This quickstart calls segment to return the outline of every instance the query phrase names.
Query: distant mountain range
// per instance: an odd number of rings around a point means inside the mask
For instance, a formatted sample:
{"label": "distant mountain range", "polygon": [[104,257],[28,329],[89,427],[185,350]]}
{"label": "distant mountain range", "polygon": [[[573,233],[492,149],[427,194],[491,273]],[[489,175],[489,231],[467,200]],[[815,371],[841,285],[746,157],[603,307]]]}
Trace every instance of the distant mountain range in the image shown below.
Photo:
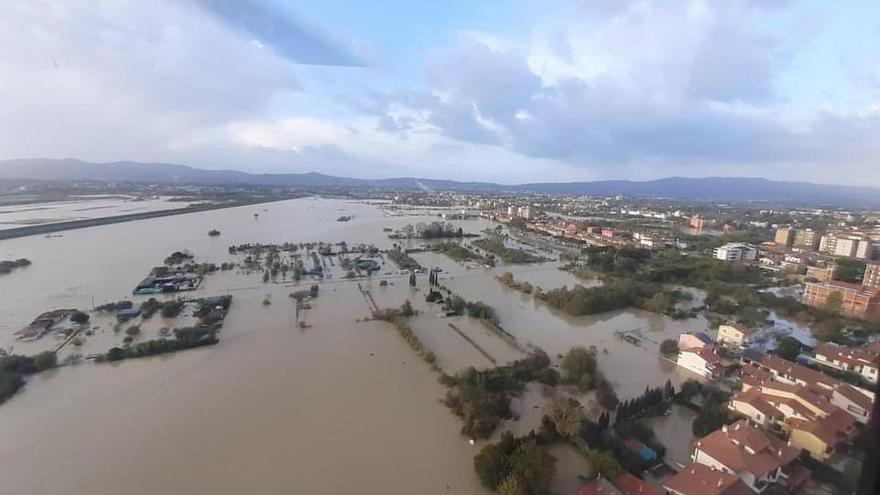
{"label": "distant mountain range", "polygon": [[805,182],[776,181],[758,178],[721,177],[691,178],[674,177],[647,181],[609,180],[585,182],[541,183],[510,185],[482,182],[464,182],[406,177],[383,179],[358,179],[331,176],[313,172],[298,174],[253,174],[232,170],[206,170],[183,165],[126,161],[107,163],[95,163],[72,159],[49,159],[35,158],[0,161],[0,179],[17,179],[75,181],[142,182],[212,185],[249,185],[260,186],[364,188],[406,190],[441,190],[467,192],[565,194],[600,196],[622,195],[626,197],[690,199],[703,200],[752,200],[809,204],[823,204],[849,206],[880,206],[880,188],[817,184]]}

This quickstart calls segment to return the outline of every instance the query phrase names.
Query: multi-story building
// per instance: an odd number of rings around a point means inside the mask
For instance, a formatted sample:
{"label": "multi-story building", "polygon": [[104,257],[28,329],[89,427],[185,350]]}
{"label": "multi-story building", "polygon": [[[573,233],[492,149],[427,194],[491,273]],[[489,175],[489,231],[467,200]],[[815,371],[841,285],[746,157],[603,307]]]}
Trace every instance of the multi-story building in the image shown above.
{"label": "multi-story building", "polygon": [[757,259],[758,251],[756,247],[747,244],[729,243],[714,249],[713,256],[717,259],[727,261],[753,261]]}
{"label": "multi-story building", "polygon": [[860,240],[854,256],[859,259],[868,260],[872,259],[873,255],[873,240],[867,237]]}
{"label": "multi-story building", "polygon": [[861,348],[854,348],[828,343],[824,343],[817,346],[815,352],[815,362],[821,365],[845,371],[855,372],[874,384],[878,381],[878,371],[880,371],[880,344],[874,344],[870,346]]}
{"label": "multi-story building", "polygon": [[677,360],[677,364],[682,367],[705,378],[714,378],[719,376],[723,370],[720,357],[711,345],[707,345],[699,348],[680,349]]}
{"label": "multi-story building", "polygon": [[840,294],[840,313],[846,316],[862,319],[867,319],[880,317],[880,290],[867,288],[861,285],[837,281],[818,283],[806,282],[802,302],[813,307],[826,308],[832,294]]}
{"label": "multi-story building", "polygon": [[691,458],[693,462],[717,469],[739,477],[747,486],[757,493],[761,493],[771,485],[783,484],[793,469],[792,463],[799,457],[800,450],[787,445],[783,440],[763,432],[741,419],[709,434],[696,442]]}
{"label": "multi-story building", "polygon": [[868,263],[864,273],[862,285],[866,288],[876,290],[880,290],[880,263]]}
{"label": "multi-story building", "polygon": [[870,259],[874,245],[869,237],[858,235],[850,235],[838,233],[829,233],[821,237],[819,247],[819,251],[830,255],[842,257],[851,257],[863,259]]}
{"label": "multi-story building", "polygon": [[795,231],[790,228],[781,228],[776,230],[774,242],[777,244],[788,247],[792,246],[794,242]]}
{"label": "multi-story building", "polygon": [[821,238],[821,233],[812,229],[797,229],[795,233],[793,244],[794,246],[815,251],[819,246]]}
{"label": "multi-story building", "polygon": [[828,282],[834,280],[836,271],[836,265],[830,264],[824,267],[812,266],[807,267],[806,273],[806,277],[815,279],[820,282]]}
{"label": "multi-story building", "polygon": [[717,341],[724,344],[738,346],[748,345],[751,341],[751,337],[753,332],[750,328],[740,324],[735,324],[731,325],[719,325],[718,330]]}

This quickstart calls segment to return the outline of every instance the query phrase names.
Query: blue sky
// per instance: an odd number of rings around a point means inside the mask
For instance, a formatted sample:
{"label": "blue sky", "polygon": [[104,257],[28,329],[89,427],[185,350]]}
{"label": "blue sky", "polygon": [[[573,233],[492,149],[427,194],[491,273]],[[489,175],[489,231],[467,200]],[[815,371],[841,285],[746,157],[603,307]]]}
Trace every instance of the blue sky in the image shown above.
{"label": "blue sky", "polygon": [[413,1],[155,0],[15,0],[0,19],[0,157],[75,157],[96,161],[133,160],[183,163],[205,168],[232,168],[255,172],[318,172],[357,177],[413,176],[505,182],[656,178],[670,176],[747,176],[880,186],[880,3],[872,0],[703,0]]}

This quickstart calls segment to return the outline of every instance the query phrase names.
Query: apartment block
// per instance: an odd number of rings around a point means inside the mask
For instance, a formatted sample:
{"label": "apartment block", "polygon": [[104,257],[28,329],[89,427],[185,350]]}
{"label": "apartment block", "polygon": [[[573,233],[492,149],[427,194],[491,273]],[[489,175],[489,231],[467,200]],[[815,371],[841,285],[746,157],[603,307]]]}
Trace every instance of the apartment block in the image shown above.
{"label": "apartment block", "polygon": [[871,319],[880,317],[880,290],[868,288],[861,285],[835,281],[819,283],[806,282],[802,299],[802,303],[819,308],[825,308],[832,294],[839,293],[841,298],[841,305],[840,310],[841,314],[854,318],[865,319]]}

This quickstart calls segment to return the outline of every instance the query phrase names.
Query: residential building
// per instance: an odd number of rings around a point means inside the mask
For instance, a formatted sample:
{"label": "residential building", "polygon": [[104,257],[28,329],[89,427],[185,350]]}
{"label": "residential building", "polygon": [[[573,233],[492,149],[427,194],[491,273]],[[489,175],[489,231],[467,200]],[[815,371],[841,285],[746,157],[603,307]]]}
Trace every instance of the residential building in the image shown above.
{"label": "residential building", "polygon": [[717,341],[724,344],[736,346],[742,346],[750,344],[753,331],[751,329],[741,324],[734,324],[732,325],[720,325],[718,328],[718,332]]}
{"label": "residential building", "polygon": [[600,476],[581,488],[576,495],[662,495],[660,491],[630,473],[625,473],[612,482]]}
{"label": "residential building", "polygon": [[880,263],[868,263],[864,273],[862,285],[867,289],[880,290]]}
{"label": "residential building", "polygon": [[873,251],[874,247],[872,239],[868,238],[862,238],[856,250],[855,257],[859,259],[866,260],[872,259],[873,255]]}
{"label": "residential building", "polygon": [[774,241],[777,244],[788,247],[792,246],[794,242],[794,237],[795,231],[790,228],[781,228],[776,230]]}
{"label": "residential building", "polygon": [[854,348],[828,343],[824,343],[817,346],[815,352],[815,362],[821,365],[845,371],[856,373],[873,383],[878,382],[878,371],[880,371],[880,343],[861,348]]}
{"label": "residential building", "polygon": [[830,264],[824,267],[808,266],[806,272],[806,277],[814,279],[820,282],[829,282],[835,279],[836,265]]}
{"label": "residential building", "polygon": [[678,347],[680,350],[687,349],[698,349],[712,344],[713,340],[709,335],[703,332],[694,333],[690,332],[684,332],[679,335],[678,342]]}
{"label": "residential building", "polygon": [[831,403],[849,414],[857,421],[863,424],[867,424],[870,419],[874,397],[874,393],[853,386],[848,384],[842,384],[841,386],[832,391]]}
{"label": "residential building", "polygon": [[802,299],[803,303],[814,307],[825,308],[832,294],[839,293],[841,298],[840,313],[846,316],[863,319],[880,317],[880,290],[867,288],[861,285],[837,281],[820,283],[806,282]]}
{"label": "residential building", "polygon": [[623,495],[621,491],[609,481],[600,476],[595,479],[580,489],[577,493],[577,495]]}
{"label": "residential building", "polygon": [[661,492],[644,481],[625,471],[624,474],[614,481],[615,487],[620,491],[622,495],[661,495]]}
{"label": "residential building", "polygon": [[810,250],[816,250],[819,246],[821,238],[821,233],[812,229],[799,229],[795,231],[793,246],[799,247]]}
{"label": "residential building", "polygon": [[817,460],[824,461],[836,451],[840,445],[849,441],[855,430],[855,418],[850,414],[823,397],[805,388],[774,381],[769,381],[759,386],[755,386],[733,397],[728,403],[728,408],[754,424],[788,435],[790,447],[807,450]]}
{"label": "residential building", "polygon": [[863,259],[870,259],[873,248],[873,243],[869,237],[860,235],[850,235],[843,233],[830,233],[821,237],[819,247],[819,251],[830,255],[842,257],[853,257]]}
{"label": "residential building", "polygon": [[752,490],[736,475],[698,463],[692,463],[684,468],[676,475],[663,483],[663,487],[669,494],[676,495],[753,495]]}
{"label": "residential building", "polygon": [[721,364],[721,358],[710,344],[703,347],[687,349],[680,349],[677,360],[677,364],[682,367],[705,378],[714,378],[719,376],[723,370]]}
{"label": "residential building", "polygon": [[729,243],[714,249],[713,256],[717,259],[728,261],[753,261],[757,259],[758,250],[755,246],[737,243]]}
{"label": "residential building", "polygon": [[783,441],[752,426],[746,420],[738,420],[715,431],[697,441],[691,458],[693,462],[701,464],[736,475],[750,488],[758,493],[762,493],[768,486],[785,482],[792,468],[791,464],[798,458],[800,451],[789,446]]}
{"label": "residential building", "polygon": [[847,442],[853,434],[853,419],[849,414],[838,408],[830,415],[818,421],[795,419],[789,420],[789,441],[792,447],[805,450],[815,459],[823,462],[828,460],[837,450],[840,444]]}
{"label": "residential building", "polygon": [[689,223],[690,227],[697,230],[701,230],[708,227],[712,226],[714,223],[714,221],[702,218],[698,216],[690,218]]}

